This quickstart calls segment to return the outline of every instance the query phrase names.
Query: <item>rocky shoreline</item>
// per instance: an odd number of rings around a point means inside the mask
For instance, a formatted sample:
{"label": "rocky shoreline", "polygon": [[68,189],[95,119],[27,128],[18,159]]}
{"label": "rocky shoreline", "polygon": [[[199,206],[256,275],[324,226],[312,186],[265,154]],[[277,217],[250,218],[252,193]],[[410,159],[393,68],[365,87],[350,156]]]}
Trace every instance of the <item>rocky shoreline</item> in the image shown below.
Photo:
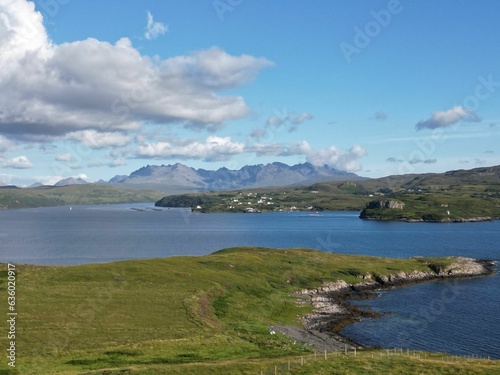
{"label": "rocky shoreline", "polygon": [[481,216],[466,218],[461,217],[455,218],[449,218],[449,217],[437,220],[431,219],[423,219],[425,218],[417,219],[408,219],[404,218],[400,219],[387,218],[373,217],[365,216],[361,217],[360,218],[364,220],[383,221],[396,221],[412,223],[419,223],[423,222],[432,223],[455,223],[478,222],[482,222],[500,220],[500,218],[494,217],[485,216]]}
{"label": "rocky shoreline", "polygon": [[459,257],[453,257],[450,265],[444,268],[429,263],[429,271],[414,271],[407,273],[401,272],[385,276],[374,276],[368,273],[359,277],[364,280],[355,284],[349,284],[342,280],[325,283],[318,289],[304,289],[295,294],[297,298],[296,303],[303,305],[310,304],[314,307],[314,311],[302,317],[303,328],[299,328],[287,326],[270,326],[271,331],[279,332],[313,347],[317,351],[341,351],[356,348],[363,348],[364,346],[347,337],[343,336],[340,332],[345,325],[355,322],[361,317],[376,317],[378,314],[363,311],[348,302],[355,299],[365,299],[370,297],[371,293],[375,290],[385,289],[417,283],[438,280],[446,278],[465,278],[487,276],[495,272],[496,265],[493,261]]}

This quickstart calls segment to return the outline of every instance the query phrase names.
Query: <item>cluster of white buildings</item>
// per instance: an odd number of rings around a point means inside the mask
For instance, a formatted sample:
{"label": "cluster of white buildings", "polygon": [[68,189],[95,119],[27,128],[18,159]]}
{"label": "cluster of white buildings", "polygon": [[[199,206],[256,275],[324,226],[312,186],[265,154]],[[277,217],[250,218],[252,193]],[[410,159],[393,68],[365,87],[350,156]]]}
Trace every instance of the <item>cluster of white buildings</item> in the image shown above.
{"label": "cluster of white buildings", "polygon": [[[256,193],[239,193],[239,198],[231,198],[230,203],[227,207],[229,209],[233,209],[239,206],[245,205],[246,206],[254,206],[258,205],[260,206],[265,205],[267,206],[274,205],[273,198],[265,196],[258,197]],[[257,210],[252,207],[248,207],[244,209],[247,212],[256,212]]]}

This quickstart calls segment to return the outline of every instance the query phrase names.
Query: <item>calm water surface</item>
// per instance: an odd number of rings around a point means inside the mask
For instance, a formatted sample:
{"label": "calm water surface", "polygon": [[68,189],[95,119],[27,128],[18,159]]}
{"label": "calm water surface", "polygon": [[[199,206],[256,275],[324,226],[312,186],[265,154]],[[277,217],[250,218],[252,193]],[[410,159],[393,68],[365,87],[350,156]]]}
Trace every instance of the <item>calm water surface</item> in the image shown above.
{"label": "calm water surface", "polygon": [[[231,246],[307,247],[332,252],[396,257],[457,255],[500,260],[500,222],[445,224],[423,223],[391,223],[359,220],[356,213],[322,213],[318,216],[310,216],[306,213],[228,214],[197,214],[181,209],[168,209],[156,210],[152,204],[61,207],[0,211],[0,262],[62,265],[105,262],[117,260],[185,255],[202,255]],[[378,319],[368,319],[347,327],[343,332],[364,343],[386,347],[398,347],[446,352],[460,355],[473,354],[500,358],[500,277],[495,276],[452,283],[439,282],[424,284],[383,292],[375,300],[361,302],[376,311],[391,312]]]}

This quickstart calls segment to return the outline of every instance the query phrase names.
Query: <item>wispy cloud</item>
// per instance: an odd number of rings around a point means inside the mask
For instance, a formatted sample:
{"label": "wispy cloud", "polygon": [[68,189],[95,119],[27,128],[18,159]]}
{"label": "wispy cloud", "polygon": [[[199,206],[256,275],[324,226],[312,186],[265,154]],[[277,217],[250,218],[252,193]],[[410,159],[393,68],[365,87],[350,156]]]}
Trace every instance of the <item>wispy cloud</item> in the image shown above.
{"label": "wispy cloud", "polygon": [[414,158],[410,160],[409,159],[409,164],[422,164],[420,163],[427,164],[435,164],[437,161],[437,159],[427,159],[423,160],[418,158]]}
{"label": "wispy cloud", "polygon": [[66,162],[70,162],[74,161],[74,160],[71,154],[67,153],[59,155],[54,159],[57,161]]}
{"label": "wispy cloud", "polygon": [[[413,165],[414,164],[422,164],[420,163],[427,164],[435,164],[437,161],[437,159],[427,159],[423,160],[419,158],[414,158],[410,160],[409,159],[408,163]],[[392,157],[390,157],[386,159],[386,162],[393,163],[397,163],[399,164],[404,163],[404,159],[400,158]]]}
{"label": "wispy cloud", "polygon": [[285,110],[281,114],[279,113],[275,115],[269,117],[266,121],[266,126],[271,127],[279,127],[288,125],[289,129],[287,130],[290,132],[297,130],[298,126],[306,121],[315,118],[311,113],[305,112],[298,114],[294,112],[289,113]]}
{"label": "wispy cloud", "polygon": [[149,40],[158,38],[160,36],[165,34],[168,30],[168,26],[160,22],[155,22],[152,14],[148,11],[147,14],[147,24],[145,34],[144,33],[145,38]]}
{"label": "wispy cloud", "polygon": [[393,163],[401,163],[405,161],[403,159],[399,159],[395,157],[389,157],[385,160],[388,162]]}
{"label": "wispy cloud", "polygon": [[460,121],[479,122],[480,118],[476,115],[474,111],[465,108],[461,106],[456,106],[451,109],[442,111],[437,111],[432,113],[431,117],[425,120],[418,122],[415,126],[417,130],[428,129],[434,129],[439,128],[448,127]]}
{"label": "wispy cloud", "polygon": [[253,130],[250,134],[250,137],[258,140],[261,139],[266,136],[267,132],[267,130],[263,128]]}

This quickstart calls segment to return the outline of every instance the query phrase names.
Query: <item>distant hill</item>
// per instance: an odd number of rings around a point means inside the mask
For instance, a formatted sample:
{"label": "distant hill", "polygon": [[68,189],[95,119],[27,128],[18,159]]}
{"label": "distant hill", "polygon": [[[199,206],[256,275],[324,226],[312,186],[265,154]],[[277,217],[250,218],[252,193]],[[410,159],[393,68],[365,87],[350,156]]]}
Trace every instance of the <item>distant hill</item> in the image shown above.
{"label": "distant hill", "polygon": [[[458,170],[437,174],[410,175],[397,186],[393,186],[384,190],[389,200],[384,198],[370,202],[361,213],[360,217],[364,219],[410,221],[452,222],[495,220],[500,218],[500,166],[475,168],[470,170]],[[387,183],[391,181],[391,177],[379,180]],[[397,206],[396,209],[390,209],[390,205]]]}
{"label": "distant hill", "polygon": [[77,185],[57,186],[42,186],[31,188],[19,188],[11,186],[0,187],[1,191],[0,198],[0,209],[39,207],[70,205],[101,204],[154,202],[162,197],[163,193],[152,191],[128,190],[115,187],[92,184],[75,184]]}
{"label": "distant hill", "polygon": [[353,173],[338,170],[327,165],[317,166],[307,163],[290,166],[286,164],[276,162],[274,163],[245,166],[238,170],[232,170],[225,168],[214,170],[196,169],[180,164],[155,166],[148,165],[133,172],[128,176],[120,175],[112,178],[108,183],[119,185],[135,185],[162,190],[167,188],[191,191],[232,190],[246,188],[254,188],[280,186],[309,185],[314,183],[332,181],[358,181],[366,179]]}
{"label": "distant hill", "polygon": [[54,186],[61,187],[61,186],[76,185],[86,184],[90,183],[81,178],[75,178],[71,177],[69,178],[68,178],[61,180],[54,184]]}

